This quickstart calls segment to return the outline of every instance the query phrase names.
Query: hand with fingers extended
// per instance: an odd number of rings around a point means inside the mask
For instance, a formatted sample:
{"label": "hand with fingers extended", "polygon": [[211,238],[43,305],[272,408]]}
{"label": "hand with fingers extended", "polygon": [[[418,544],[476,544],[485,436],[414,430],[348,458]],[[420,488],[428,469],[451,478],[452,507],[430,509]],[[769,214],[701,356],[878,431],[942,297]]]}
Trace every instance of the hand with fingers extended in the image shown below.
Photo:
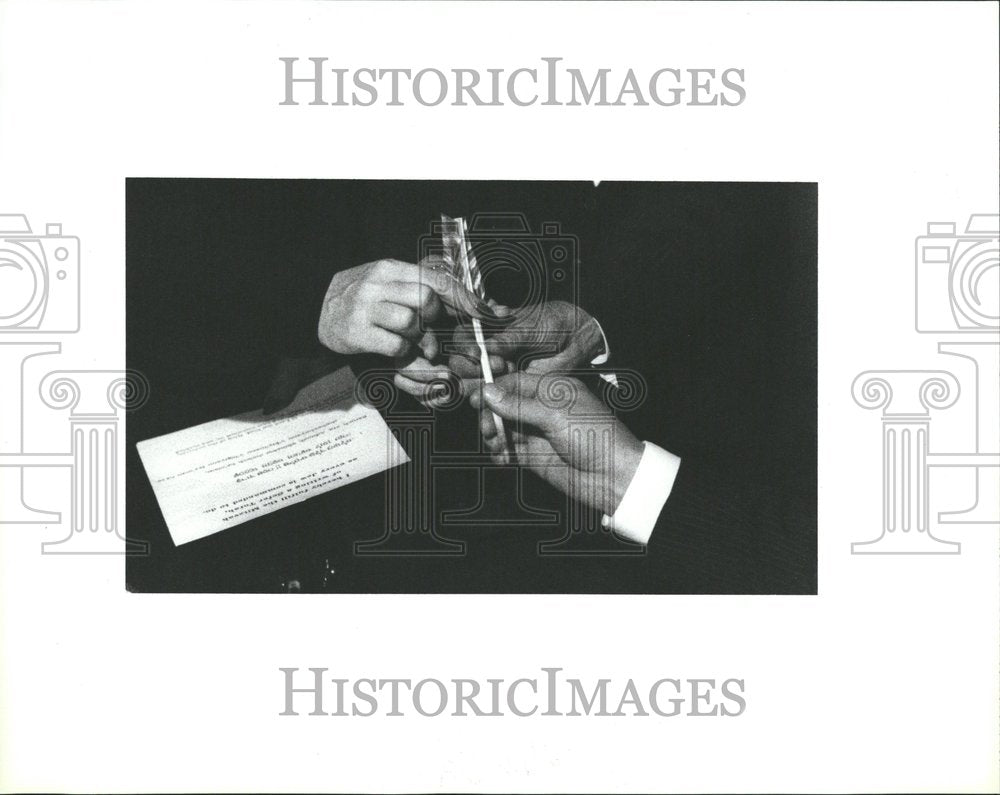
{"label": "hand with fingers extended", "polygon": [[[541,373],[572,370],[587,366],[605,351],[604,337],[598,324],[588,313],[573,304],[561,301],[551,301],[527,307],[514,313],[505,307],[495,307],[496,311],[506,322],[497,333],[488,336],[486,347],[489,355],[500,357],[505,363],[504,371],[524,370],[529,373]],[[463,326],[455,332],[449,352],[448,366],[461,378],[474,378],[479,369],[479,355],[472,330]]]}
{"label": "hand with fingers extended", "polygon": [[508,435],[519,462],[562,491],[608,515],[613,515],[632,479],[643,455],[643,445],[600,399],[594,395],[578,380],[554,372],[545,374],[515,373],[504,375],[470,394],[471,404],[480,410],[480,429],[487,447],[494,456],[501,452],[492,417],[494,412],[505,421]]}

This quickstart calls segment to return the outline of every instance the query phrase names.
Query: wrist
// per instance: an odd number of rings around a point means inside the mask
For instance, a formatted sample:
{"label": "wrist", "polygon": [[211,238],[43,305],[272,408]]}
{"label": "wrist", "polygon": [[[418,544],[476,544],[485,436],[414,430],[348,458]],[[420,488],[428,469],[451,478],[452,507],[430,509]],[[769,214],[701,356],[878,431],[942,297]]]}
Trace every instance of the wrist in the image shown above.
{"label": "wrist", "polygon": [[612,514],[617,510],[635,475],[644,452],[644,445],[625,427],[619,423],[615,430],[616,438],[612,451],[611,469],[612,497],[610,506],[602,506],[605,513]]}

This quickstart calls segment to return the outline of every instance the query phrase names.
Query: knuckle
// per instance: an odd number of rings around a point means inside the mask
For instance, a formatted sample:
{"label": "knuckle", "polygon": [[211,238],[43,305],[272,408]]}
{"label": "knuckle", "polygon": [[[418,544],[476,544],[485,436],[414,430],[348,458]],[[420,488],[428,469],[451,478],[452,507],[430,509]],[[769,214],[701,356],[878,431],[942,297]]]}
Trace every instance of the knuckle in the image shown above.
{"label": "knuckle", "polygon": [[357,287],[357,298],[363,303],[370,303],[376,299],[380,291],[378,285],[370,281],[364,281]]}
{"label": "knuckle", "polygon": [[363,307],[356,307],[347,319],[346,325],[351,333],[359,333],[369,326],[367,313]]}
{"label": "knuckle", "polygon": [[402,328],[410,328],[415,325],[417,314],[411,307],[400,307],[397,313],[397,321]]}
{"label": "knuckle", "polygon": [[332,276],[327,289],[327,295],[332,297],[338,295],[344,291],[351,282],[353,277],[357,277],[359,272],[359,268],[351,268],[344,271],[339,271]]}

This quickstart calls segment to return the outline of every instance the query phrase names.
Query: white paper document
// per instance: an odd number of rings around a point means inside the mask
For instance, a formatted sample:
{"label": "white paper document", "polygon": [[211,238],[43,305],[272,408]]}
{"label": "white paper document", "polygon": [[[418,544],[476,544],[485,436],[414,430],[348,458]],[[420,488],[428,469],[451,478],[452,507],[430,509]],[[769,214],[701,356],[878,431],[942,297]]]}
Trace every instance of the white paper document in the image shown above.
{"label": "white paper document", "polygon": [[198,539],[410,461],[378,412],[358,401],[355,395],[356,378],[347,366],[305,387],[289,407],[265,418],[260,410],[210,422],[137,443],[137,449],[175,545]]}

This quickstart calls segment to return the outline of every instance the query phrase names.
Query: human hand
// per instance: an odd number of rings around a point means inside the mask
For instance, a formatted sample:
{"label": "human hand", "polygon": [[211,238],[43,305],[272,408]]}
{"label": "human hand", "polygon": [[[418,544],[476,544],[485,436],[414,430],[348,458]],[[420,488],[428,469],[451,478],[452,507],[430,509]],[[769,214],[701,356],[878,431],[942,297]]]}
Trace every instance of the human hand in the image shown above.
{"label": "human hand", "polygon": [[[464,380],[457,379],[444,365],[435,365],[418,354],[394,360],[396,371],[393,377],[394,385],[411,395],[427,408],[438,408],[455,402],[458,396],[466,394],[478,385],[472,379]],[[308,357],[282,357],[274,368],[262,405],[264,416],[272,414],[290,405],[300,390],[322,377],[345,365],[344,360],[331,353]]]}
{"label": "human hand", "polygon": [[[503,371],[510,372],[519,369],[538,374],[578,369],[587,365],[602,352],[604,342],[597,322],[583,310],[568,302],[554,301],[530,307],[514,314],[503,329],[486,340],[487,352],[508,362]],[[479,369],[479,354],[472,331],[464,327],[455,331],[448,362],[450,369],[462,378],[473,378]],[[504,307],[496,307],[498,315],[506,318],[511,311]]]}
{"label": "human hand", "polygon": [[[393,380],[397,388],[409,394],[426,407],[435,408],[446,405],[457,397],[467,395],[479,387],[483,377],[481,369],[479,348],[476,343],[473,330],[467,326],[456,326],[452,333],[452,344],[446,347],[450,351],[458,350],[475,359],[462,369],[463,375],[459,375],[445,365],[434,365],[429,358],[416,354],[396,360],[399,368]],[[490,299],[486,304],[494,316],[490,322],[499,323],[509,322],[510,309]],[[513,371],[513,364],[494,354],[488,356],[493,376]]]}
{"label": "human hand", "polygon": [[[438,408],[451,403],[462,396],[470,394],[479,388],[482,378],[477,359],[476,369],[471,377],[461,378],[443,364],[436,364],[417,354],[396,360],[398,369],[393,378],[395,386],[413,397],[424,406],[430,408]],[[499,356],[489,356],[493,374],[504,373],[506,364]]]}
{"label": "human hand", "polygon": [[514,373],[502,376],[469,396],[471,404],[480,410],[480,429],[487,448],[497,461],[502,451],[490,412],[494,412],[506,421],[507,434],[520,462],[561,491],[608,515],[613,515],[635,473],[643,452],[643,445],[613,413],[579,381],[558,373],[538,374]]}
{"label": "human hand", "polygon": [[440,258],[428,258],[416,264],[390,259],[384,259],[351,268],[334,275],[327,290],[318,326],[319,341],[333,352],[345,354],[372,353],[393,357],[407,357],[419,348],[425,360],[433,360],[439,352],[438,340],[427,325],[446,312],[455,316],[463,314],[484,319],[496,319],[493,310],[456,280]]}

